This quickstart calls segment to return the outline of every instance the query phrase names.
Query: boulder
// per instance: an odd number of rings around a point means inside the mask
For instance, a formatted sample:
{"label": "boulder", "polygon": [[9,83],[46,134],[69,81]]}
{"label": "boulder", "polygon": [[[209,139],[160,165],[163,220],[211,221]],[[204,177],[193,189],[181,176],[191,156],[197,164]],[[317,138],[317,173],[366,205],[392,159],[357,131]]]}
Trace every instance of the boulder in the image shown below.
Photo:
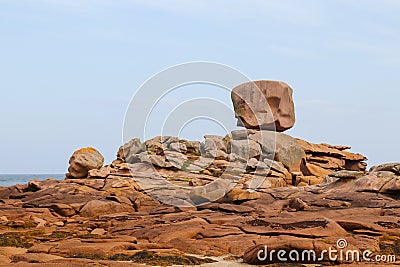
{"label": "boulder", "polygon": [[[386,171],[381,171],[379,172],[372,172],[369,174],[357,179],[354,183],[353,186],[354,190],[358,192],[380,192],[385,185],[390,181],[397,177],[393,173]],[[390,190],[385,190],[388,191]]]}
{"label": "boulder", "polygon": [[292,97],[293,90],[285,82],[261,80],[239,85],[232,90],[231,96],[236,116],[238,119],[238,126],[243,126],[249,129],[261,129],[282,132],[293,127],[295,119],[294,103]]}
{"label": "boulder", "polygon": [[208,135],[204,136],[205,140],[204,145],[203,143],[202,149],[205,154],[206,157],[210,157],[220,159],[226,159],[228,156],[226,152],[227,152],[228,148],[227,149],[227,144],[224,138],[220,136],[212,135]]}
{"label": "boulder", "polygon": [[259,131],[249,137],[252,140],[256,141],[261,145],[264,155],[268,155],[275,154],[274,157],[275,160],[282,163],[290,172],[300,172],[300,167],[303,160],[305,160],[306,156],[305,152],[296,140],[292,137],[286,134],[269,131]]}
{"label": "boulder", "polygon": [[400,163],[385,163],[387,164],[383,164],[376,166],[374,166],[370,168],[370,172],[387,171],[393,172],[394,173],[398,175],[400,175]]}
{"label": "boulder", "polygon": [[96,200],[92,200],[85,204],[79,212],[80,215],[84,217],[97,217],[101,215],[108,214],[118,213],[123,212],[131,212],[131,213],[135,212],[135,211],[132,206],[133,205],[121,204],[119,203],[114,201]]}
{"label": "boulder", "polygon": [[65,217],[69,217],[75,215],[76,212],[75,211],[71,206],[63,203],[54,203],[56,204],[52,204],[48,206],[58,214]]}
{"label": "boulder", "polygon": [[169,150],[170,150],[182,153],[187,153],[187,147],[185,143],[180,142],[177,142],[169,144]]}
{"label": "boulder", "polygon": [[256,130],[250,129],[246,129],[244,130],[235,130],[233,131],[228,135],[224,138],[226,138],[228,137],[234,140],[246,140],[250,134],[252,134],[256,133]]}
{"label": "boulder", "polygon": [[201,149],[200,151],[201,144],[202,143],[198,141],[194,141],[180,140],[180,143],[185,145],[186,147],[186,153],[189,154],[197,156],[200,156],[201,154]]}
{"label": "boulder", "polygon": [[83,148],[78,150],[74,152],[69,161],[70,167],[69,165],[68,171],[67,178],[82,178],[87,177],[89,170],[96,169],[100,169],[103,165],[104,161],[104,157],[100,153],[100,152],[95,149],[91,147],[86,147],[88,148]]}
{"label": "boulder", "polygon": [[142,143],[141,142],[139,138],[134,138],[127,143],[120,147],[117,154],[117,158],[122,159],[126,162],[130,163],[134,162],[136,157],[135,156],[140,153],[146,151],[146,146]]}
{"label": "boulder", "polygon": [[303,201],[302,199],[298,198],[293,198],[289,200],[289,208],[295,210],[295,211],[299,211],[304,210],[309,208],[308,204]]}
{"label": "boulder", "polygon": [[247,139],[249,140],[230,140],[229,146],[230,148],[230,153],[238,156],[239,159],[246,161],[252,158],[260,157],[262,153],[260,144],[253,140]]}

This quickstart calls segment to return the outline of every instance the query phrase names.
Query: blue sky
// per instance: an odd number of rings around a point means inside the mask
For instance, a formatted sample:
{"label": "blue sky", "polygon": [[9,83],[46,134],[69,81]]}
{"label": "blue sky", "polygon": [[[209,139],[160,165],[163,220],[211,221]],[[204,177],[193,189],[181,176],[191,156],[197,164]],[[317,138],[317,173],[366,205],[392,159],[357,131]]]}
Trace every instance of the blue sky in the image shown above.
{"label": "blue sky", "polygon": [[[364,153],[369,159],[369,165],[400,160],[399,124],[400,68],[400,1],[393,0],[281,1],[262,0],[239,1],[185,1],[181,0],[161,1],[130,0],[114,1],[54,0],[20,1],[0,0],[0,98],[1,126],[0,173],[66,173],[69,157],[74,150],[86,146],[94,146],[102,152],[108,162],[112,161],[122,140],[122,128],[125,112],[131,97],[144,81],[154,74],[172,65],[192,61],[211,61],[226,64],[239,70],[254,80],[269,79],[285,81],[293,88],[297,119],[295,127],[286,133],[311,141],[351,145],[354,151]],[[184,134],[191,138],[200,138],[204,134],[221,133],[221,128],[195,122]],[[203,93],[230,104],[229,94],[207,88]],[[189,90],[182,94],[191,97]]]}

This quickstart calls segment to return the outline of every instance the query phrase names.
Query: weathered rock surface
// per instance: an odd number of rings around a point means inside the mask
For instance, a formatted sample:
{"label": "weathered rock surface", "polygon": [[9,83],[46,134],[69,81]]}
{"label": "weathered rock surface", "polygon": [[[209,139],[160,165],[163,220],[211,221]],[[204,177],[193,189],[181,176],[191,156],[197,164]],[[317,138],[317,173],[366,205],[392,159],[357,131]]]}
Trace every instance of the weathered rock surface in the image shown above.
{"label": "weathered rock surface", "polygon": [[400,174],[400,163],[386,163],[388,164],[383,164],[376,166],[371,167],[370,172],[387,171],[393,172],[394,173],[398,175]]}
{"label": "weathered rock surface", "polygon": [[[322,183],[329,174],[339,171],[358,172],[364,174],[366,170],[365,157],[359,154],[355,154],[347,151],[348,146],[334,146],[326,144],[313,144],[282,133],[270,131],[259,131],[251,129],[232,131],[226,137],[211,135],[205,136],[205,142],[195,142],[167,136],[163,137],[156,137],[142,143],[137,139],[133,139],[119,149],[116,160],[110,166],[106,166],[98,170],[90,170],[89,177],[104,178],[109,174],[115,173],[115,167],[128,163],[126,171],[136,172],[135,165],[144,163],[154,167],[152,172],[164,173],[160,176],[168,177],[167,173],[177,174],[181,171],[183,172],[179,179],[171,178],[172,182],[179,185],[190,186],[205,185],[226,174],[250,174],[242,184],[244,188],[263,189],[284,186],[304,186]],[[202,174],[188,183],[183,181],[188,174]],[[251,182],[252,178],[259,182]],[[269,178],[278,178],[273,181]],[[265,179],[264,183],[259,179]]]}
{"label": "weathered rock surface", "polygon": [[[225,258],[240,263],[262,264],[256,254],[267,245],[269,249],[296,249],[300,251],[315,249],[317,253],[336,245],[338,238],[346,239],[351,249],[370,250],[375,254],[393,254],[399,264],[400,226],[400,177],[395,170],[373,168],[373,172],[366,175],[360,172],[344,171],[333,173],[331,182],[302,187],[287,187],[273,188],[269,186],[257,191],[248,191],[245,185],[252,174],[243,174],[243,178],[233,190],[219,201],[198,207],[172,207],[151,199],[135,182],[135,178],[146,172],[148,164],[134,164],[137,171],[131,175],[125,163],[108,168],[113,169],[104,178],[69,179],[61,181],[49,180],[26,184],[0,188],[0,266],[111,266],[172,265],[195,265],[215,261],[215,266],[222,266],[220,259]],[[181,184],[187,184],[186,178],[194,181],[212,177],[203,174],[164,169],[161,173]],[[279,178],[267,177],[266,182],[278,181]],[[282,164],[276,163],[275,169],[285,169]],[[319,263],[335,264],[325,258]],[[212,260],[209,256],[223,257]]]}
{"label": "weathered rock surface", "polygon": [[70,167],[69,165],[67,177],[70,178],[82,178],[88,176],[88,171],[94,169],[98,169],[103,166],[104,162],[104,158],[96,149],[89,147],[83,148],[74,152],[69,161]]}
{"label": "weathered rock surface", "polygon": [[292,137],[286,134],[269,131],[258,131],[248,137],[251,139],[257,141],[261,147],[263,152],[268,155],[274,154],[274,159],[279,162],[280,162],[291,172],[300,172],[300,168],[302,161],[306,159],[306,155],[303,149],[296,140]]}
{"label": "weathered rock surface", "polygon": [[307,162],[325,169],[333,171],[342,170],[344,169],[352,171],[365,171],[367,164],[364,162],[368,159],[366,157],[360,154],[356,154],[345,151],[351,147],[345,146],[334,146],[327,144],[314,144],[300,139],[296,139],[305,152],[306,156]]}
{"label": "weathered rock surface", "polygon": [[292,97],[293,91],[285,82],[261,80],[242,84],[234,88],[231,95],[232,100],[236,115],[238,119],[238,126],[244,126],[249,129],[256,129],[271,130],[281,132],[286,130],[292,128],[295,122],[295,118],[294,105]]}

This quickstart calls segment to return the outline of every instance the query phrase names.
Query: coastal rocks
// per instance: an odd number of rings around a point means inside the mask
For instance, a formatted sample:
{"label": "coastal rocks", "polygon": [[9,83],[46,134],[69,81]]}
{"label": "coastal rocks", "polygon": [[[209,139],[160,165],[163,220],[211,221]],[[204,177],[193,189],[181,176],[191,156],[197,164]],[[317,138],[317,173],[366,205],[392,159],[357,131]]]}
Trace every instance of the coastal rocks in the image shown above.
{"label": "coastal rocks", "polygon": [[103,166],[104,160],[103,156],[95,149],[90,147],[86,147],[88,148],[83,148],[78,150],[74,152],[69,161],[70,167],[69,165],[68,171],[67,178],[84,178],[88,176],[88,171],[94,169],[98,169]]}
{"label": "coastal rocks", "polygon": [[[313,248],[317,254],[335,245],[338,239],[346,239],[351,249],[370,250],[376,255],[393,254],[400,264],[400,182],[399,163],[381,164],[366,172],[365,156],[346,151],[351,147],[310,143],[279,132],[294,126],[294,112],[290,89],[285,83],[260,81],[259,85],[265,91],[259,92],[261,100],[254,98],[253,85],[243,85],[234,91],[240,93],[243,88],[251,88],[245,94],[261,119],[259,123],[248,117],[249,108],[233,96],[235,109],[239,118],[249,129],[233,131],[225,136],[206,135],[203,142],[186,140],[171,136],[155,137],[146,141],[134,138],[119,148],[116,159],[109,165],[103,166],[103,158],[95,149],[87,148],[76,151],[71,158],[68,179],[62,180],[31,181],[27,184],[0,188],[0,266],[144,266],[199,265],[212,262],[215,266],[239,266],[243,263],[256,264],[282,263],[274,256],[268,263],[257,258],[262,249],[309,251]],[[262,102],[264,95],[273,110],[267,114]],[[191,202],[181,197],[180,191],[187,190]],[[174,187],[158,187],[165,180]],[[165,204],[162,198],[172,199],[174,204]],[[154,197],[153,192],[161,192],[160,197]],[[205,256],[214,256],[219,258],[210,259]]]}
{"label": "coastal rocks", "polygon": [[281,132],[286,130],[292,128],[295,122],[295,118],[294,105],[292,97],[293,90],[284,82],[262,80],[242,84],[236,87],[232,91],[231,96],[235,112],[238,119],[238,126],[243,126],[249,129],[258,129],[271,130]]}
{"label": "coastal rocks", "polygon": [[[234,188],[220,200],[198,207],[175,207],[163,204],[150,198],[132,179],[146,174],[149,166],[143,163],[125,163],[110,168],[114,171],[105,178],[68,179],[61,181],[36,181],[36,191],[30,191],[29,184],[0,188],[1,211],[0,252],[3,247],[25,248],[0,257],[0,265],[11,266],[14,258],[22,266],[29,266],[29,260],[38,260],[42,252],[52,263],[56,257],[58,262],[67,261],[72,267],[82,260],[86,260],[85,264],[108,266],[116,266],[123,261],[132,261],[138,263],[155,262],[156,255],[176,255],[171,258],[164,258],[164,265],[178,264],[182,258],[189,259],[187,254],[214,256],[230,255],[230,259],[253,264],[261,264],[257,259],[257,252],[266,245],[271,249],[295,249],[301,251],[314,247],[317,253],[335,244],[339,238],[345,238],[351,248],[368,249],[378,254],[390,252],[400,259],[396,249],[400,243],[399,231],[400,201],[400,176],[390,171],[375,171],[365,175],[360,172],[342,170],[332,174],[333,182],[301,187],[287,186],[285,179],[268,175],[258,190],[249,190],[249,182],[254,175],[247,172]],[[213,176],[168,169],[160,169],[160,173],[166,177],[205,180],[213,181]],[[287,169],[282,163],[270,160],[270,164],[276,174]],[[229,163],[223,159],[210,164],[220,168]],[[210,197],[206,192],[195,192],[196,197]],[[259,162],[253,157],[249,165],[256,166]],[[136,171],[130,174],[125,171],[131,165]],[[301,179],[311,181],[313,176],[302,176]],[[219,262],[214,266],[222,266],[224,262]]]}

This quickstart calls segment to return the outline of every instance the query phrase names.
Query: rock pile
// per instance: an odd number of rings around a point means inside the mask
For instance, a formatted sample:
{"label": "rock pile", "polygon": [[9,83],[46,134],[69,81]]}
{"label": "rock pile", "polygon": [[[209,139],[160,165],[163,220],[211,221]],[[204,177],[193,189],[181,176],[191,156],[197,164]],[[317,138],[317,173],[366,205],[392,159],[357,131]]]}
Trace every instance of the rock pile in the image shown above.
{"label": "rock pile", "polygon": [[[142,143],[138,138],[134,138],[119,148],[116,161],[98,170],[91,171],[89,176],[106,178],[109,174],[118,175],[127,175],[127,169],[137,171],[138,167],[147,164],[155,167],[155,171],[175,183],[185,186],[193,186],[204,185],[227,173],[227,170],[235,170],[234,174],[239,182],[236,188],[241,190],[254,189],[258,191],[276,187],[295,186],[303,186],[321,183],[331,173],[342,170],[357,171],[365,172],[366,168],[365,156],[345,151],[351,147],[345,146],[336,146],[325,144],[313,144],[300,139],[296,139],[281,132],[292,127],[295,121],[294,106],[292,95],[292,90],[286,83],[262,80],[240,85],[233,89],[232,98],[238,122],[243,124],[247,129],[233,131],[225,136],[206,135],[203,142],[186,140],[170,136],[155,137]],[[93,159],[93,155],[86,151],[86,155],[79,150],[74,153],[70,160],[71,164],[69,178],[82,178],[84,173],[76,174],[77,166],[83,166],[84,170],[90,167],[97,169],[101,166],[102,160],[99,156],[96,162],[87,161],[83,163],[78,161],[84,154],[84,158]],[[255,178],[259,181],[256,185],[251,184]],[[184,179],[185,176],[196,177],[192,179]],[[154,170],[147,168],[150,172]]]}
{"label": "rock pile", "polygon": [[[123,163],[135,164],[144,163],[154,165],[159,172],[161,168],[170,171],[182,171],[194,174],[202,174],[207,176],[202,184],[222,175],[228,166],[238,166],[239,162],[246,165],[241,174],[243,176],[255,175],[266,178],[265,188],[287,186],[301,186],[321,183],[328,174],[341,170],[362,171],[366,170],[365,156],[345,151],[350,147],[342,146],[333,146],[325,144],[313,144],[299,139],[295,139],[283,133],[263,132],[252,130],[236,130],[225,136],[205,136],[204,142],[189,141],[175,137],[157,137],[142,143],[136,137],[120,148],[116,159],[111,166],[112,168]],[[267,139],[275,140],[276,145],[262,141],[262,135]]]}

